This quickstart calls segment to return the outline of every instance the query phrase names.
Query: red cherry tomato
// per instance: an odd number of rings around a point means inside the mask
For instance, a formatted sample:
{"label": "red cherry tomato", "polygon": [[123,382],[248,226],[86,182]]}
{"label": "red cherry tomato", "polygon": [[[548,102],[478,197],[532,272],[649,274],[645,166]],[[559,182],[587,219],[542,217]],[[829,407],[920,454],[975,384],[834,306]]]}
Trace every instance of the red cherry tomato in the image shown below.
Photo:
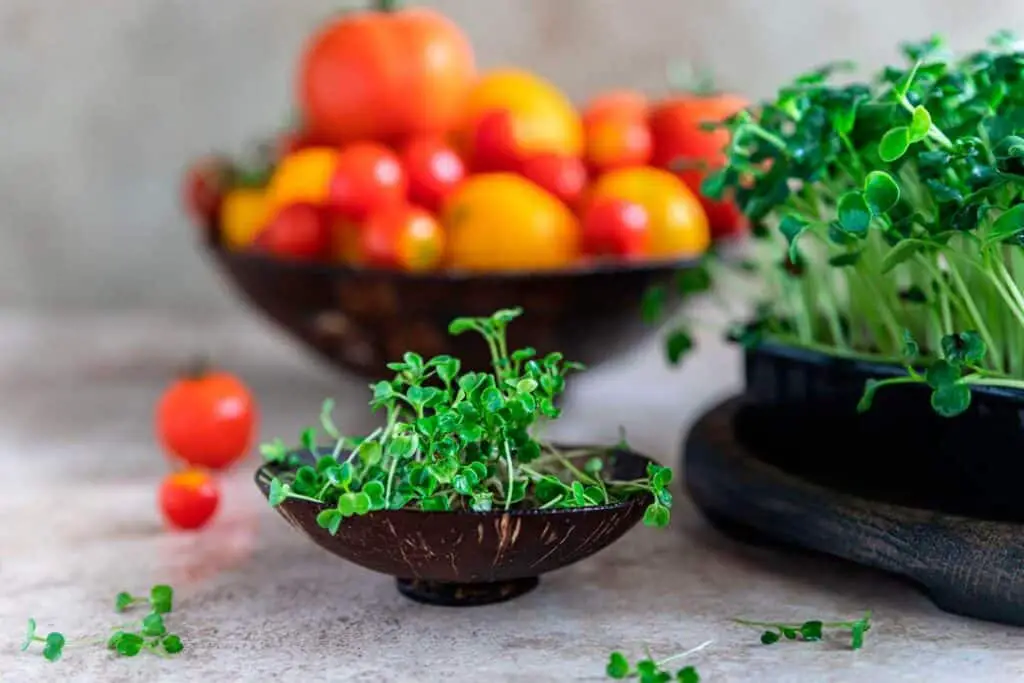
{"label": "red cherry tomato", "polygon": [[383,145],[371,142],[358,142],[345,147],[339,154],[329,185],[327,202],[335,213],[341,217],[355,221],[362,221],[373,211],[405,202],[407,192],[407,180],[400,161],[396,154]]}
{"label": "red cherry tomato", "polygon": [[159,507],[166,522],[171,527],[184,530],[195,530],[205,525],[217,510],[220,498],[219,484],[207,473],[197,469],[190,469],[168,475],[161,484],[158,494]]}
{"label": "red cherry tomato", "polygon": [[435,213],[439,211],[445,199],[465,177],[466,173],[463,161],[452,147],[439,137],[418,137],[408,143],[402,151],[401,156],[409,184],[409,196],[412,202]]}
{"label": "red cherry tomato", "polygon": [[362,227],[360,234],[361,239],[359,252],[365,264],[385,268],[395,268],[408,271],[422,271],[436,268],[442,259],[444,248],[444,233],[437,219],[424,209],[410,205],[385,208],[372,215]]}
{"label": "red cherry tomato", "polygon": [[582,222],[583,240],[583,249],[586,254],[594,256],[612,256],[628,258],[642,257],[647,254],[649,242],[649,216],[642,205],[626,200],[610,198],[596,201],[588,207],[584,213]]}
{"label": "red cherry tomato", "polygon": [[331,227],[328,215],[322,208],[312,204],[298,203],[285,206],[272,218],[255,239],[255,245],[257,249],[284,259],[306,261],[323,259],[329,255],[332,243]]}
{"label": "red cherry tomato", "polygon": [[205,229],[213,226],[217,219],[223,198],[229,188],[232,172],[230,161],[217,156],[211,155],[197,161],[186,170],[181,190],[183,204],[190,218],[199,226]]}
{"label": "red cherry tomato", "polygon": [[513,118],[509,112],[504,110],[495,110],[482,115],[473,127],[470,145],[471,149],[471,168],[476,173],[509,171],[518,172],[522,161],[515,137]]}
{"label": "red cherry tomato", "polygon": [[159,442],[170,455],[190,465],[217,470],[228,467],[246,455],[254,438],[258,418],[256,402],[248,388],[235,376],[222,372],[206,372],[200,370],[187,377],[176,380],[163,392],[156,409],[156,431]]}
{"label": "red cherry tomato", "polygon": [[523,163],[521,172],[525,177],[557,197],[572,208],[580,198],[587,183],[587,171],[584,162],[579,158],[549,153],[528,158]]}

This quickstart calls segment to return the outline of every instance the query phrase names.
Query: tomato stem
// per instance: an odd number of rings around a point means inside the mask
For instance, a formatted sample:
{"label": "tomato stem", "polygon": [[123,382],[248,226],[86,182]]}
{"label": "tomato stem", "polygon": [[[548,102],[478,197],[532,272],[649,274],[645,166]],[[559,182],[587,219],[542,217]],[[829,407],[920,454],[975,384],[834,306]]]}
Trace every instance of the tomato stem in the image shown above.
{"label": "tomato stem", "polygon": [[400,10],[401,0],[375,0],[375,4],[377,11],[384,12],[392,12]]}
{"label": "tomato stem", "polygon": [[180,373],[181,377],[187,379],[201,379],[210,372],[212,365],[209,358],[204,355],[197,355],[190,360]]}

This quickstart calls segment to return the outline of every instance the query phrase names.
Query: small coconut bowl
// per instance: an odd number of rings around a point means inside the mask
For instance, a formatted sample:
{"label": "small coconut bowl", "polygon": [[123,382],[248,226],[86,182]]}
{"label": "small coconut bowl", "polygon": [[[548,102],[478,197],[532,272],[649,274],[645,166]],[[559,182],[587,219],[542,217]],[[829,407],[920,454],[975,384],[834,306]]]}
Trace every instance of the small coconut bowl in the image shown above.
{"label": "small coconut bowl", "polygon": [[[205,250],[233,290],[247,304],[281,327],[305,348],[338,369],[369,380],[388,375],[386,364],[410,350],[427,357],[445,354],[462,359],[463,370],[486,370],[491,360],[485,343],[468,335],[453,337],[447,333],[450,320],[462,316],[486,316],[502,308],[524,307],[526,314],[509,332],[509,344],[515,348],[534,347],[541,356],[556,350],[592,368],[618,355],[657,331],[641,318],[643,295],[654,286],[670,287],[678,273],[694,267],[697,259],[593,264],[551,271],[482,273],[451,271],[416,273],[331,264],[295,263],[257,253],[233,252],[218,242],[216,225],[211,227]],[[669,313],[683,302],[673,296],[666,302]]]}
{"label": "small coconut bowl", "polygon": [[[540,576],[584,559],[607,547],[640,521],[651,498],[649,494],[641,494],[616,504],[572,509],[428,512],[408,509],[378,511],[345,519],[335,535],[317,525],[316,517],[326,506],[302,500],[287,499],[275,509],[293,526],[325,550],[365,568],[395,577],[399,592],[412,600],[433,605],[472,606],[502,602],[522,595],[538,585]],[[605,460],[614,479],[629,480],[644,477],[650,459],[632,452],[617,449]],[[265,464],[256,471],[255,480],[264,497],[269,497],[270,483],[281,471],[277,465]],[[296,453],[308,464],[315,462],[311,453]]]}

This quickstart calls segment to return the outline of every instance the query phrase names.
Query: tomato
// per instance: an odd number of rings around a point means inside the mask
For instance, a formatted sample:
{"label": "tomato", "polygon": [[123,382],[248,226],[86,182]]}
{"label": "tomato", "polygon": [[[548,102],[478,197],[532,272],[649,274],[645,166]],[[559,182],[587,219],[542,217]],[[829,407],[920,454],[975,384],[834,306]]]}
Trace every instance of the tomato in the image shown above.
{"label": "tomato", "polygon": [[[715,201],[700,194],[700,185],[708,171],[721,167],[725,162],[724,148],[729,142],[729,133],[723,129],[703,130],[703,124],[719,122],[747,107],[747,102],[738,96],[726,94],[711,95],[685,95],[671,98],[656,104],[650,111],[649,118],[653,143],[652,165],[673,170],[693,192],[697,193],[709,218],[712,234],[716,238],[730,236],[744,231],[747,222],[733,202],[727,200]],[[693,168],[672,169],[679,161],[695,164]]]}
{"label": "tomato", "polygon": [[189,469],[169,474],[161,483],[158,494],[158,501],[163,517],[169,526],[183,530],[196,530],[205,525],[212,517],[218,508],[220,499],[220,488],[216,481],[207,473],[198,469]]}
{"label": "tomato", "polygon": [[400,161],[394,152],[380,144],[371,142],[358,142],[345,147],[338,156],[337,164],[330,178],[327,203],[335,214],[343,218],[355,221],[362,221],[373,211],[401,204],[406,200],[408,182]]}
{"label": "tomato", "polygon": [[266,223],[268,215],[266,195],[262,190],[250,188],[236,188],[227,193],[221,205],[219,226],[221,242],[230,250],[242,250],[250,247]]}
{"label": "tomato", "polygon": [[649,249],[650,237],[650,222],[648,213],[642,205],[625,199],[609,198],[598,200],[589,205],[583,214],[582,223],[582,247],[585,254],[596,256],[615,256],[633,258],[646,255]]}
{"label": "tomato", "polygon": [[552,153],[547,153],[528,158],[523,163],[520,171],[522,175],[561,200],[571,207],[575,206],[587,184],[587,171],[583,162],[578,157],[570,157]]}
{"label": "tomato", "polygon": [[646,165],[652,156],[652,136],[645,117],[611,112],[588,119],[585,129],[586,137],[586,148],[585,157],[588,164],[596,174],[620,168]]}
{"label": "tomato", "polygon": [[362,248],[361,242],[362,238],[362,225],[345,219],[328,215],[331,227],[330,229],[331,235],[330,260],[336,263],[347,264],[353,264],[362,262],[361,252]]}
{"label": "tomato", "polygon": [[439,211],[445,199],[464,178],[466,174],[464,163],[452,146],[439,136],[424,136],[411,140],[403,149],[401,155],[402,162],[409,185],[409,197],[412,202],[434,212]]}
{"label": "tomato", "polygon": [[469,159],[476,160],[477,152],[473,146],[472,132],[480,125],[480,120],[495,111],[507,112],[511,120],[513,147],[518,159],[545,153],[555,153],[566,156],[581,156],[583,149],[583,130],[579,115],[569,99],[551,83],[532,73],[517,69],[499,69],[482,74],[466,97],[462,128],[456,131],[461,150]]}
{"label": "tomato", "polygon": [[511,112],[499,109],[485,112],[474,123],[469,134],[469,159],[473,172],[480,173],[508,171],[517,172],[521,164],[521,154],[517,147]]}
{"label": "tomato", "polygon": [[579,226],[573,213],[553,195],[519,175],[510,173],[488,173],[469,177],[446,202],[442,217],[447,239],[447,264],[453,268],[474,271],[544,270],[571,266],[579,256]]}
{"label": "tomato", "polygon": [[183,204],[190,218],[201,228],[210,228],[218,216],[223,198],[229,187],[232,174],[231,162],[218,156],[210,155],[199,160],[190,166],[185,173],[181,190]]}
{"label": "tomato", "polygon": [[329,147],[309,147],[284,157],[275,169],[267,187],[268,211],[273,214],[288,204],[300,203],[321,204],[327,200],[331,179],[339,162],[340,151]]}
{"label": "tomato", "polygon": [[170,455],[191,465],[217,470],[226,468],[242,458],[247,452],[254,438],[258,418],[255,400],[247,387],[236,377],[228,373],[212,371],[197,371],[172,383],[160,397],[156,410],[156,431],[159,442]]}
{"label": "tomato", "polygon": [[304,50],[297,80],[298,100],[303,111],[303,120],[313,130],[338,145],[360,140],[393,141],[404,136],[425,133],[442,133],[454,128],[461,119],[465,97],[476,76],[475,59],[469,40],[455,24],[437,12],[426,8],[411,8],[392,12],[347,12],[323,26],[311,39]]}
{"label": "tomato", "polygon": [[437,219],[424,209],[410,205],[386,207],[371,215],[360,231],[360,257],[366,265],[410,271],[424,271],[436,268],[440,263],[444,253],[444,233]]}
{"label": "tomato", "polygon": [[598,95],[589,101],[582,110],[582,118],[584,126],[596,119],[611,116],[616,117],[623,116],[629,118],[645,118],[649,104],[645,95],[635,91],[623,89],[608,91]]}
{"label": "tomato", "polygon": [[254,246],[261,251],[288,260],[313,261],[325,258],[329,255],[332,241],[331,227],[328,214],[323,208],[310,204],[299,203],[286,206],[276,213],[259,234],[255,241]]}
{"label": "tomato", "polygon": [[627,200],[642,205],[648,214],[650,236],[649,255],[659,258],[686,258],[698,256],[708,248],[711,239],[707,219],[698,198],[681,180],[666,170],[650,167],[641,167],[616,170],[601,176],[588,191],[586,208],[600,200],[610,198]]}

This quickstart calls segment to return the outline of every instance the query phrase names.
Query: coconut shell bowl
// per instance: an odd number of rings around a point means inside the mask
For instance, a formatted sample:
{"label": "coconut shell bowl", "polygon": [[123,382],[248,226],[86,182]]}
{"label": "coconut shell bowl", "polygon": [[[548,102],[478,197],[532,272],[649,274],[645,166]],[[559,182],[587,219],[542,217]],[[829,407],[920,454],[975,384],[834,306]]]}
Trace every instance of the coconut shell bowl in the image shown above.
{"label": "coconut shell bowl", "polygon": [[671,284],[675,275],[693,264],[689,261],[619,263],[543,272],[489,273],[440,272],[421,274],[325,264],[294,263],[254,253],[231,252],[220,245],[215,227],[209,234],[207,251],[232,287],[246,303],[287,331],[293,338],[336,367],[365,378],[376,378],[387,372],[386,363],[410,350],[427,357],[445,354],[462,359],[466,369],[483,369],[490,363],[486,346],[474,339],[447,336],[447,326],[457,316],[483,316],[502,308],[523,307],[526,313],[510,333],[509,343],[515,347],[533,346],[542,355],[556,350],[592,368],[634,345],[655,330],[641,319],[642,297],[653,286]]}
{"label": "coconut shell bowl", "polygon": [[[317,524],[317,515],[328,506],[300,499],[287,499],[275,508],[287,522],[325,550],[362,567],[395,577],[400,594],[422,603],[452,606],[472,606],[501,602],[523,595],[537,586],[541,575],[571,565],[607,547],[639,522],[652,498],[646,492],[609,505],[566,509],[519,509],[483,512],[463,511],[382,510],[346,519],[334,535]],[[629,480],[643,477],[650,459],[629,451],[615,450],[605,457],[615,479]],[[272,480],[281,472],[278,465],[266,463],[257,470],[255,480],[262,493],[269,499]],[[296,452],[306,465],[315,460],[309,451]]]}

